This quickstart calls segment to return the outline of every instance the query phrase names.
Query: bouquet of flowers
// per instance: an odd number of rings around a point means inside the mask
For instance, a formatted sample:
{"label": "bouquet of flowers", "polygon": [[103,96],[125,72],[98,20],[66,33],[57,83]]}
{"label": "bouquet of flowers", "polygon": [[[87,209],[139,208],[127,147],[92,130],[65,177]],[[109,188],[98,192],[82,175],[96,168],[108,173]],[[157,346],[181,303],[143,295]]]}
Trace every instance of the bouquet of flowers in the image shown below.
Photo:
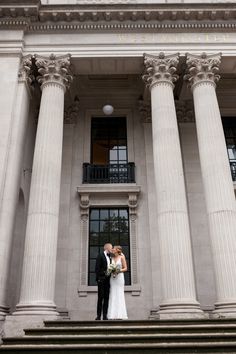
{"label": "bouquet of flowers", "polygon": [[117,265],[113,263],[112,263],[108,266],[107,273],[106,273],[109,277],[110,275],[114,278],[120,273],[121,269],[120,265]]}

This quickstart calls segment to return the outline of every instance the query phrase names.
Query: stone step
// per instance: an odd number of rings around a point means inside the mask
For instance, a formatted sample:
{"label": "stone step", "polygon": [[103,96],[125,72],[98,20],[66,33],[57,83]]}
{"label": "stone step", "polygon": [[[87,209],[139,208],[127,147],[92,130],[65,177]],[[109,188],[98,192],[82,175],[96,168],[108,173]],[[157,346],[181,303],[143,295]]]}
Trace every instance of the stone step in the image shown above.
{"label": "stone step", "polygon": [[181,326],[187,326],[191,325],[195,326],[204,325],[216,326],[220,325],[220,326],[232,324],[236,327],[236,319],[196,319],[194,320],[186,319],[184,320],[120,320],[98,321],[93,321],[95,320],[87,321],[63,320],[57,320],[45,321],[45,327],[65,327],[69,325],[69,327],[92,327],[104,325],[109,322],[109,326],[125,325],[126,326],[161,326],[159,327],[166,326],[170,326],[174,325]]}
{"label": "stone step", "polygon": [[30,354],[42,353],[44,354],[59,353],[68,354],[66,353],[87,354],[127,354],[149,354],[160,353],[164,354],[177,353],[185,354],[190,353],[209,353],[207,354],[220,353],[222,354],[227,353],[236,354],[236,342],[227,343],[225,342],[213,343],[205,341],[200,343],[193,341],[187,343],[183,342],[175,343],[165,343],[167,342],[159,343],[133,343],[129,344],[123,343],[116,344],[112,343],[102,344],[68,344],[60,345],[56,344],[50,345],[51,344],[33,345],[7,345],[0,348],[0,353],[6,353],[11,354],[16,353],[21,354],[25,353]]}
{"label": "stone step", "polygon": [[96,321],[69,321],[45,321],[45,328],[26,329],[25,336],[21,337],[4,338],[2,347],[0,345],[0,354],[5,353],[12,354],[20,353],[35,354],[40,353],[44,354],[55,353],[68,354],[66,353],[89,354],[130,354],[179,353],[183,354],[192,353],[205,353],[209,354],[218,353],[236,353],[236,320],[170,321]]}
{"label": "stone step", "polygon": [[90,335],[94,334],[98,334],[102,332],[107,333],[117,334],[125,332],[130,333],[173,333],[199,333],[210,332],[223,333],[226,331],[232,333],[236,333],[236,323],[224,324],[216,324],[212,325],[208,324],[188,325],[179,325],[175,324],[171,325],[147,325],[143,326],[139,325],[129,325],[127,326],[124,322],[119,324],[114,325],[110,325],[110,321],[106,321],[106,326],[105,324],[90,326],[86,324],[82,327],[72,326],[49,327],[30,329],[25,329],[25,334],[30,336],[31,335],[52,335],[56,334],[60,335],[61,333],[72,334],[90,333]]}
{"label": "stone step", "polygon": [[47,335],[35,336],[13,337],[9,337],[3,340],[3,345],[30,344],[58,344],[62,343],[65,344],[76,343],[81,344],[100,343],[98,344],[110,342],[119,344],[123,342],[128,344],[131,343],[159,343],[168,341],[168,343],[174,343],[180,342],[184,340],[186,342],[194,340],[200,342],[204,342],[209,339],[212,343],[225,341],[230,342],[236,342],[236,334],[228,333],[201,333],[197,334],[193,333],[173,334],[161,334],[157,333],[153,334],[132,334],[123,332],[125,333],[115,335],[111,334],[103,334],[89,335],[91,334],[83,335],[65,335],[65,334],[49,336]]}

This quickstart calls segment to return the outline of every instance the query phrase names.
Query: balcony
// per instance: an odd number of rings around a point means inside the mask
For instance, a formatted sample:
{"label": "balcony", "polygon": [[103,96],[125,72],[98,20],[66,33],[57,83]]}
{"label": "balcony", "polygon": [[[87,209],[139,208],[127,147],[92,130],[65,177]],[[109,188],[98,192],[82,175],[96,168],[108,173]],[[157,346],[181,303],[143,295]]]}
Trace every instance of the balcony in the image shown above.
{"label": "balcony", "polygon": [[132,162],[124,164],[93,165],[95,164],[85,163],[83,165],[83,183],[99,184],[100,183],[135,183],[135,164]]}

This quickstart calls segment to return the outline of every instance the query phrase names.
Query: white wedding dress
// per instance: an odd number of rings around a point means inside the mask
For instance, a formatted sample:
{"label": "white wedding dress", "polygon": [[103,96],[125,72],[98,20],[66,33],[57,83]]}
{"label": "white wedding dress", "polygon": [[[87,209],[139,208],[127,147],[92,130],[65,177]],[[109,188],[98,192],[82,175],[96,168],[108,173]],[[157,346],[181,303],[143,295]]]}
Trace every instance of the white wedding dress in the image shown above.
{"label": "white wedding dress", "polygon": [[[108,319],[126,319],[128,318],[126,308],[124,290],[124,272],[117,274],[114,278],[111,274],[110,283],[110,293],[109,297],[108,314]],[[121,258],[119,258],[116,263],[112,259],[112,263],[119,265],[122,269]]]}

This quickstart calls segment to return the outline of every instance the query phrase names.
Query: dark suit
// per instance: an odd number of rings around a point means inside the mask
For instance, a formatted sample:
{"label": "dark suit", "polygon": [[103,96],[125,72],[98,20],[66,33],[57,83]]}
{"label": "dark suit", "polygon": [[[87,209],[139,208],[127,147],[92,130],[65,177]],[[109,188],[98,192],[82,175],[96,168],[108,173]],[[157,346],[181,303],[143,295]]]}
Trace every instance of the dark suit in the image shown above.
{"label": "dark suit", "polygon": [[96,261],[96,266],[95,270],[96,274],[96,279],[98,286],[98,291],[97,312],[97,318],[101,319],[100,318],[103,313],[103,319],[107,319],[107,314],[109,297],[110,285],[110,276],[106,276],[107,266],[107,260],[105,255],[104,252],[98,255]]}

